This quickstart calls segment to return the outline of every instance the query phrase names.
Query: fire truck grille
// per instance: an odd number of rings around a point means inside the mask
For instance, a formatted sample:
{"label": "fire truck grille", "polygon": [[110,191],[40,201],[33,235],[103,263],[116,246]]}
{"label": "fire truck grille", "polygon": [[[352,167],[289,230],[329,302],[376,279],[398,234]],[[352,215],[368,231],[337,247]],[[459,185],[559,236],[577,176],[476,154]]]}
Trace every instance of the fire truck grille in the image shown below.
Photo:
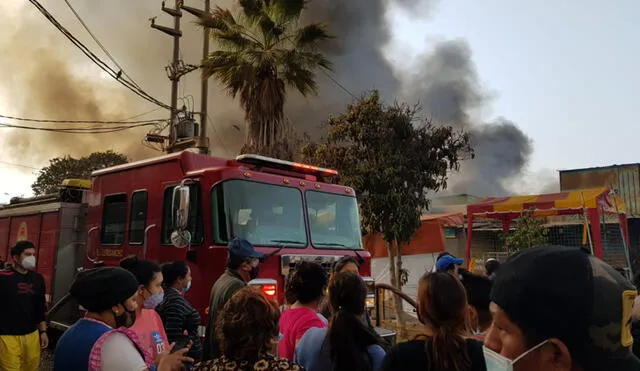
{"label": "fire truck grille", "polygon": [[309,261],[318,263],[324,267],[329,272],[337,260],[338,260],[343,256],[337,255],[281,255],[281,273],[283,276],[287,276],[292,268],[294,268],[297,263],[304,261]]}

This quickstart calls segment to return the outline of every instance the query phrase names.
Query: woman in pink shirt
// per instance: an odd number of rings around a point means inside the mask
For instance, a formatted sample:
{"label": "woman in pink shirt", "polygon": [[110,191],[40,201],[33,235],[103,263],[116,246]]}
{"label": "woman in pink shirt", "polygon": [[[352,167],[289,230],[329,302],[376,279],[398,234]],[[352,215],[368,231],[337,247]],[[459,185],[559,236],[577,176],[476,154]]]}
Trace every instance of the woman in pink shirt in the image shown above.
{"label": "woman in pink shirt", "polygon": [[278,346],[278,355],[283,358],[293,361],[295,348],[302,337],[309,328],[323,328],[327,327],[326,322],[321,319],[318,314],[318,308],[324,296],[325,289],[328,282],[328,276],[326,271],[320,264],[311,262],[302,262],[297,265],[290,279],[288,280],[286,288],[286,295],[293,303],[290,308],[284,311],[279,321],[280,335],[280,340]]}
{"label": "woman in pink shirt", "polygon": [[140,260],[135,256],[124,258],[120,263],[121,267],[131,272],[135,276],[138,281],[139,287],[137,294],[138,309],[137,310],[134,324],[130,329],[137,335],[143,350],[149,353],[153,359],[167,350],[169,346],[161,318],[155,309],[163,300],[164,296],[164,292],[162,286],[163,278],[161,267],[156,263],[146,260]]}

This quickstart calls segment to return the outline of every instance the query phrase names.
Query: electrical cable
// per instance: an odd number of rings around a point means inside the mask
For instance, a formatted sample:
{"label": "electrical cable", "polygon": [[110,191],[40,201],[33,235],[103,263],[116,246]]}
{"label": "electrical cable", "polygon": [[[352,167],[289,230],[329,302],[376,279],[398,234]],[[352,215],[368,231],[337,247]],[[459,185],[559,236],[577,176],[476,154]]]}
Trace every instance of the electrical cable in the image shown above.
{"label": "electrical cable", "polygon": [[104,46],[91,31],[83,20],[68,0],[64,0],[67,5],[79,22],[96,43],[110,60],[112,61],[115,66],[119,68],[123,75],[128,78],[135,87],[141,89],[139,85],[126,73],[122,67],[109,52]]}
{"label": "electrical cable", "polygon": [[41,131],[65,133],[70,134],[99,134],[116,132],[147,126],[153,126],[157,123],[145,123],[129,125],[102,127],[78,128],[48,128],[28,126],[0,123],[0,128],[8,128]]}
{"label": "electrical cable", "polygon": [[336,79],[330,75],[330,73],[323,69],[320,69],[328,78],[342,90],[351,96],[352,98],[357,99],[359,98],[354,94]]}
{"label": "electrical cable", "polygon": [[156,122],[160,121],[164,121],[166,119],[153,119],[130,121],[115,121],[93,120],[59,120],[39,119],[27,118],[5,115],[0,114],[0,118],[8,119],[18,121],[28,122],[43,123],[57,123],[80,124],[135,124]]}
{"label": "electrical cable", "polygon": [[217,129],[213,123],[213,121],[210,116],[211,115],[207,114],[206,123],[208,125],[211,127],[218,142],[223,149],[228,153],[232,153],[233,152],[229,151],[221,137],[218,133]]}
{"label": "electrical cable", "polygon": [[40,169],[35,167],[9,162],[4,161],[0,161],[0,164],[8,165],[13,166],[19,167],[26,168],[34,170],[40,170]]}
{"label": "electrical cable", "polygon": [[47,19],[51,23],[69,40],[77,47],[91,60],[99,67],[117,81],[142,98],[159,106],[171,110],[170,106],[156,99],[143,90],[137,87],[130,81],[121,77],[123,71],[116,71],[93,53],[80,41],[63,26],[59,23],[55,17],[50,13],[36,0],[29,0]]}

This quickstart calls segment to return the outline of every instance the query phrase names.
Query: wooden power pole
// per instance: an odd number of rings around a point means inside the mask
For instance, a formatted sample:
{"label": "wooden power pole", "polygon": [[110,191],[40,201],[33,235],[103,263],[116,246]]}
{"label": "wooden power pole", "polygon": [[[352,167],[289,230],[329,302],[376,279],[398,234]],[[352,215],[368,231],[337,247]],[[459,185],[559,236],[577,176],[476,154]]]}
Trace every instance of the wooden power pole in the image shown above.
{"label": "wooden power pole", "polygon": [[197,69],[197,66],[187,65],[180,59],[180,38],[182,37],[181,24],[181,19],[182,15],[181,8],[183,4],[183,0],[175,0],[174,8],[169,8],[165,6],[165,1],[162,2],[162,11],[170,15],[174,18],[174,27],[171,28],[155,24],[155,18],[151,18],[151,27],[160,31],[173,37],[173,57],[170,65],[165,68],[168,76],[172,83],[171,90],[171,102],[170,125],[169,138],[166,152],[171,153],[177,150],[189,147],[188,143],[177,143],[177,133],[176,128],[178,111],[177,107],[179,79],[185,74]]}
{"label": "wooden power pole", "polygon": [[[209,139],[207,133],[208,125],[208,80],[203,76],[201,80],[201,90],[200,129],[197,143],[197,147],[200,153],[205,154],[209,154]],[[201,19],[207,16],[210,12],[210,0],[204,0],[204,10],[199,9],[182,5],[181,8]],[[203,54],[202,58],[203,60],[208,57],[210,44],[210,35],[208,27],[203,27]]]}

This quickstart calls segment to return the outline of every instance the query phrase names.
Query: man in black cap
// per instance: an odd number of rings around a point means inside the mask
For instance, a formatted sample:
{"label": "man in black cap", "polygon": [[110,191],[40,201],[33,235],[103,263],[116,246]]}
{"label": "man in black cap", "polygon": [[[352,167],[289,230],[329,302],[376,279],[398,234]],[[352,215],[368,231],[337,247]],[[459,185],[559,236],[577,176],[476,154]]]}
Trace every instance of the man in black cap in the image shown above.
{"label": "man in black cap", "polygon": [[246,240],[241,238],[235,238],[228,245],[228,254],[227,269],[218,279],[214,284],[211,290],[210,296],[209,317],[206,337],[203,347],[203,360],[212,360],[219,356],[219,344],[215,336],[215,322],[217,313],[219,313],[234,293],[246,286],[249,281],[257,277],[259,270],[259,263],[263,254],[255,250],[252,244]]}
{"label": "man in black cap", "polygon": [[125,304],[129,299],[134,300],[138,289],[138,281],[132,273],[119,267],[102,267],[80,272],[74,281],[70,289],[70,296],[87,311],[86,315],[67,330],[58,341],[55,352],[54,363],[54,370],[75,370],[82,371],[88,369],[90,352],[93,346],[101,335],[112,329],[123,325],[121,318],[127,309]]}
{"label": "man in black cap", "polygon": [[610,266],[580,249],[557,246],[546,246],[526,250],[511,257],[502,265],[496,276],[491,295],[492,325],[485,337],[485,360],[488,371],[499,370],[533,371],[537,370],[626,371],[640,371],[640,361],[632,354],[631,317],[633,303],[637,293],[633,285]]}

